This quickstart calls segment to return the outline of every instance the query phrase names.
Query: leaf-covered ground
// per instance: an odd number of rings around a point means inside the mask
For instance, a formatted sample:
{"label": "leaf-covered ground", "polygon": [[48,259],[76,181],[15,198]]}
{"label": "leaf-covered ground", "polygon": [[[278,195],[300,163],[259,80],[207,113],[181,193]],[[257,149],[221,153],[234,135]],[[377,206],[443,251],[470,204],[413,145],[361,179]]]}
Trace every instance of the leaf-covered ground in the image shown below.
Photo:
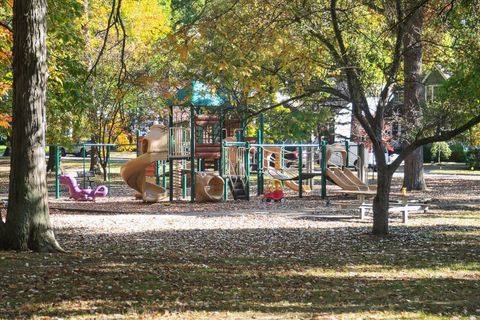
{"label": "leaf-covered ground", "polygon": [[341,209],[338,204],[353,202],[344,198],[332,198],[329,206],[317,197],[306,197],[303,201],[290,196],[286,204],[263,204],[258,197],[249,202],[210,204],[173,203],[169,204],[144,204],[133,200],[128,196],[103,199],[96,203],[78,203],[62,199],[51,202],[52,221],[55,226],[57,237],[68,253],[55,255],[30,253],[0,252],[0,317],[46,319],[56,318],[101,319],[320,319],[419,319],[480,319],[480,178],[437,176],[428,179],[430,190],[413,194],[411,198],[430,199],[429,213],[414,213],[406,226],[397,215],[392,217],[391,235],[382,239],[369,235],[372,220],[360,221],[355,209]]}

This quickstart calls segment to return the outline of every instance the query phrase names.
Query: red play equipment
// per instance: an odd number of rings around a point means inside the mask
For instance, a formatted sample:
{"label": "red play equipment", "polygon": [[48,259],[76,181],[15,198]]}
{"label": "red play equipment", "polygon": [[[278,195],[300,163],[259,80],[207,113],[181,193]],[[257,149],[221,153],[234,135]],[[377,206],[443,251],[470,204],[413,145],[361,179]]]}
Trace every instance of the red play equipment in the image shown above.
{"label": "red play equipment", "polygon": [[285,197],[280,181],[276,180],[273,180],[273,185],[271,181],[267,187],[263,195],[262,201],[271,202],[271,201],[278,202],[285,202]]}

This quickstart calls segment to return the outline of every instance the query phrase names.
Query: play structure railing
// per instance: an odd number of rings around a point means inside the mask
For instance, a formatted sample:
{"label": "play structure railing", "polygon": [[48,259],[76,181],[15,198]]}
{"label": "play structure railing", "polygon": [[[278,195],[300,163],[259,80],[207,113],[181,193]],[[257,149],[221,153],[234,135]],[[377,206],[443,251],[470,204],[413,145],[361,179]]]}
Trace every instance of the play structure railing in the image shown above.
{"label": "play structure railing", "polygon": [[224,176],[245,176],[246,174],[245,160],[246,146],[238,145],[234,146],[230,145],[228,146],[224,146],[223,151],[226,159],[227,159],[224,163]]}
{"label": "play structure railing", "polygon": [[190,128],[180,127],[171,127],[170,130],[169,157],[190,157],[190,138],[191,140]]}

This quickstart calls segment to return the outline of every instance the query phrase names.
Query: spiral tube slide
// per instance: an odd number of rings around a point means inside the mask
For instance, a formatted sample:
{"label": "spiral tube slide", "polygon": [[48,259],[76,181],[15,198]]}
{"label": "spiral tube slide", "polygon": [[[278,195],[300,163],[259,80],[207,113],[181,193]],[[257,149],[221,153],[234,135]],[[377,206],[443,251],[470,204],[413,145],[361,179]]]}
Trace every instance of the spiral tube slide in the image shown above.
{"label": "spiral tube slide", "polygon": [[164,160],[168,159],[168,128],[162,125],[155,125],[150,128],[149,132],[142,141],[141,150],[141,154],[137,158],[130,160],[121,168],[121,174],[124,181],[132,188],[142,195],[142,197],[145,202],[157,202],[166,197],[166,190],[162,187],[155,184],[146,177],[146,168],[155,161]]}
{"label": "spiral tube slide", "polygon": [[223,197],[224,187],[225,183],[224,179],[217,175],[213,173],[197,172],[195,180],[195,197],[198,202],[217,202],[222,201]]}

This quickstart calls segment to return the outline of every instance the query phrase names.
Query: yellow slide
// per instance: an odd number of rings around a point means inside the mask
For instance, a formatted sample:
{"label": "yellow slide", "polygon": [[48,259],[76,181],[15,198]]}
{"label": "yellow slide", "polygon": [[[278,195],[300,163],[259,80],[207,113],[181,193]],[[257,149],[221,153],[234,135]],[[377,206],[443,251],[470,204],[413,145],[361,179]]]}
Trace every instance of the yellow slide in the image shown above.
{"label": "yellow slide", "polygon": [[168,129],[166,126],[157,124],[151,127],[149,132],[142,141],[141,150],[141,154],[136,158],[128,161],[121,169],[121,174],[123,179],[128,185],[139,193],[145,202],[157,202],[166,196],[166,190],[162,187],[157,185],[145,176],[145,169],[154,162],[160,160],[166,160],[168,156]]}
{"label": "yellow slide", "polygon": [[[288,169],[282,172],[281,165],[281,147],[272,147],[268,148],[264,148],[264,168],[268,169],[267,171],[268,175],[275,179],[282,181],[286,187],[298,192],[299,190],[299,184],[291,179],[294,177]],[[309,185],[303,185],[302,190],[303,192],[308,193],[312,191]],[[271,156],[275,153],[274,165],[274,169],[270,169]],[[298,170],[296,170],[295,174],[298,175]]]}
{"label": "yellow slide", "polygon": [[[296,182],[292,180],[286,180],[284,181],[283,181],[285,186],[293,190],[298,192],[299,190],[299,184]],[[306,193],[312,192],[311,191],[311,189],[309,185],[302,185],[302,191]]]}
{"label": "yellow slide", "polygon": [[338,186],[345,190],[352,191],[375,191],[370,187],[359,179],[356,175],[347,168],[342,169],[336,168],[331,169],[327,168],[326,173],[329,178]]}

